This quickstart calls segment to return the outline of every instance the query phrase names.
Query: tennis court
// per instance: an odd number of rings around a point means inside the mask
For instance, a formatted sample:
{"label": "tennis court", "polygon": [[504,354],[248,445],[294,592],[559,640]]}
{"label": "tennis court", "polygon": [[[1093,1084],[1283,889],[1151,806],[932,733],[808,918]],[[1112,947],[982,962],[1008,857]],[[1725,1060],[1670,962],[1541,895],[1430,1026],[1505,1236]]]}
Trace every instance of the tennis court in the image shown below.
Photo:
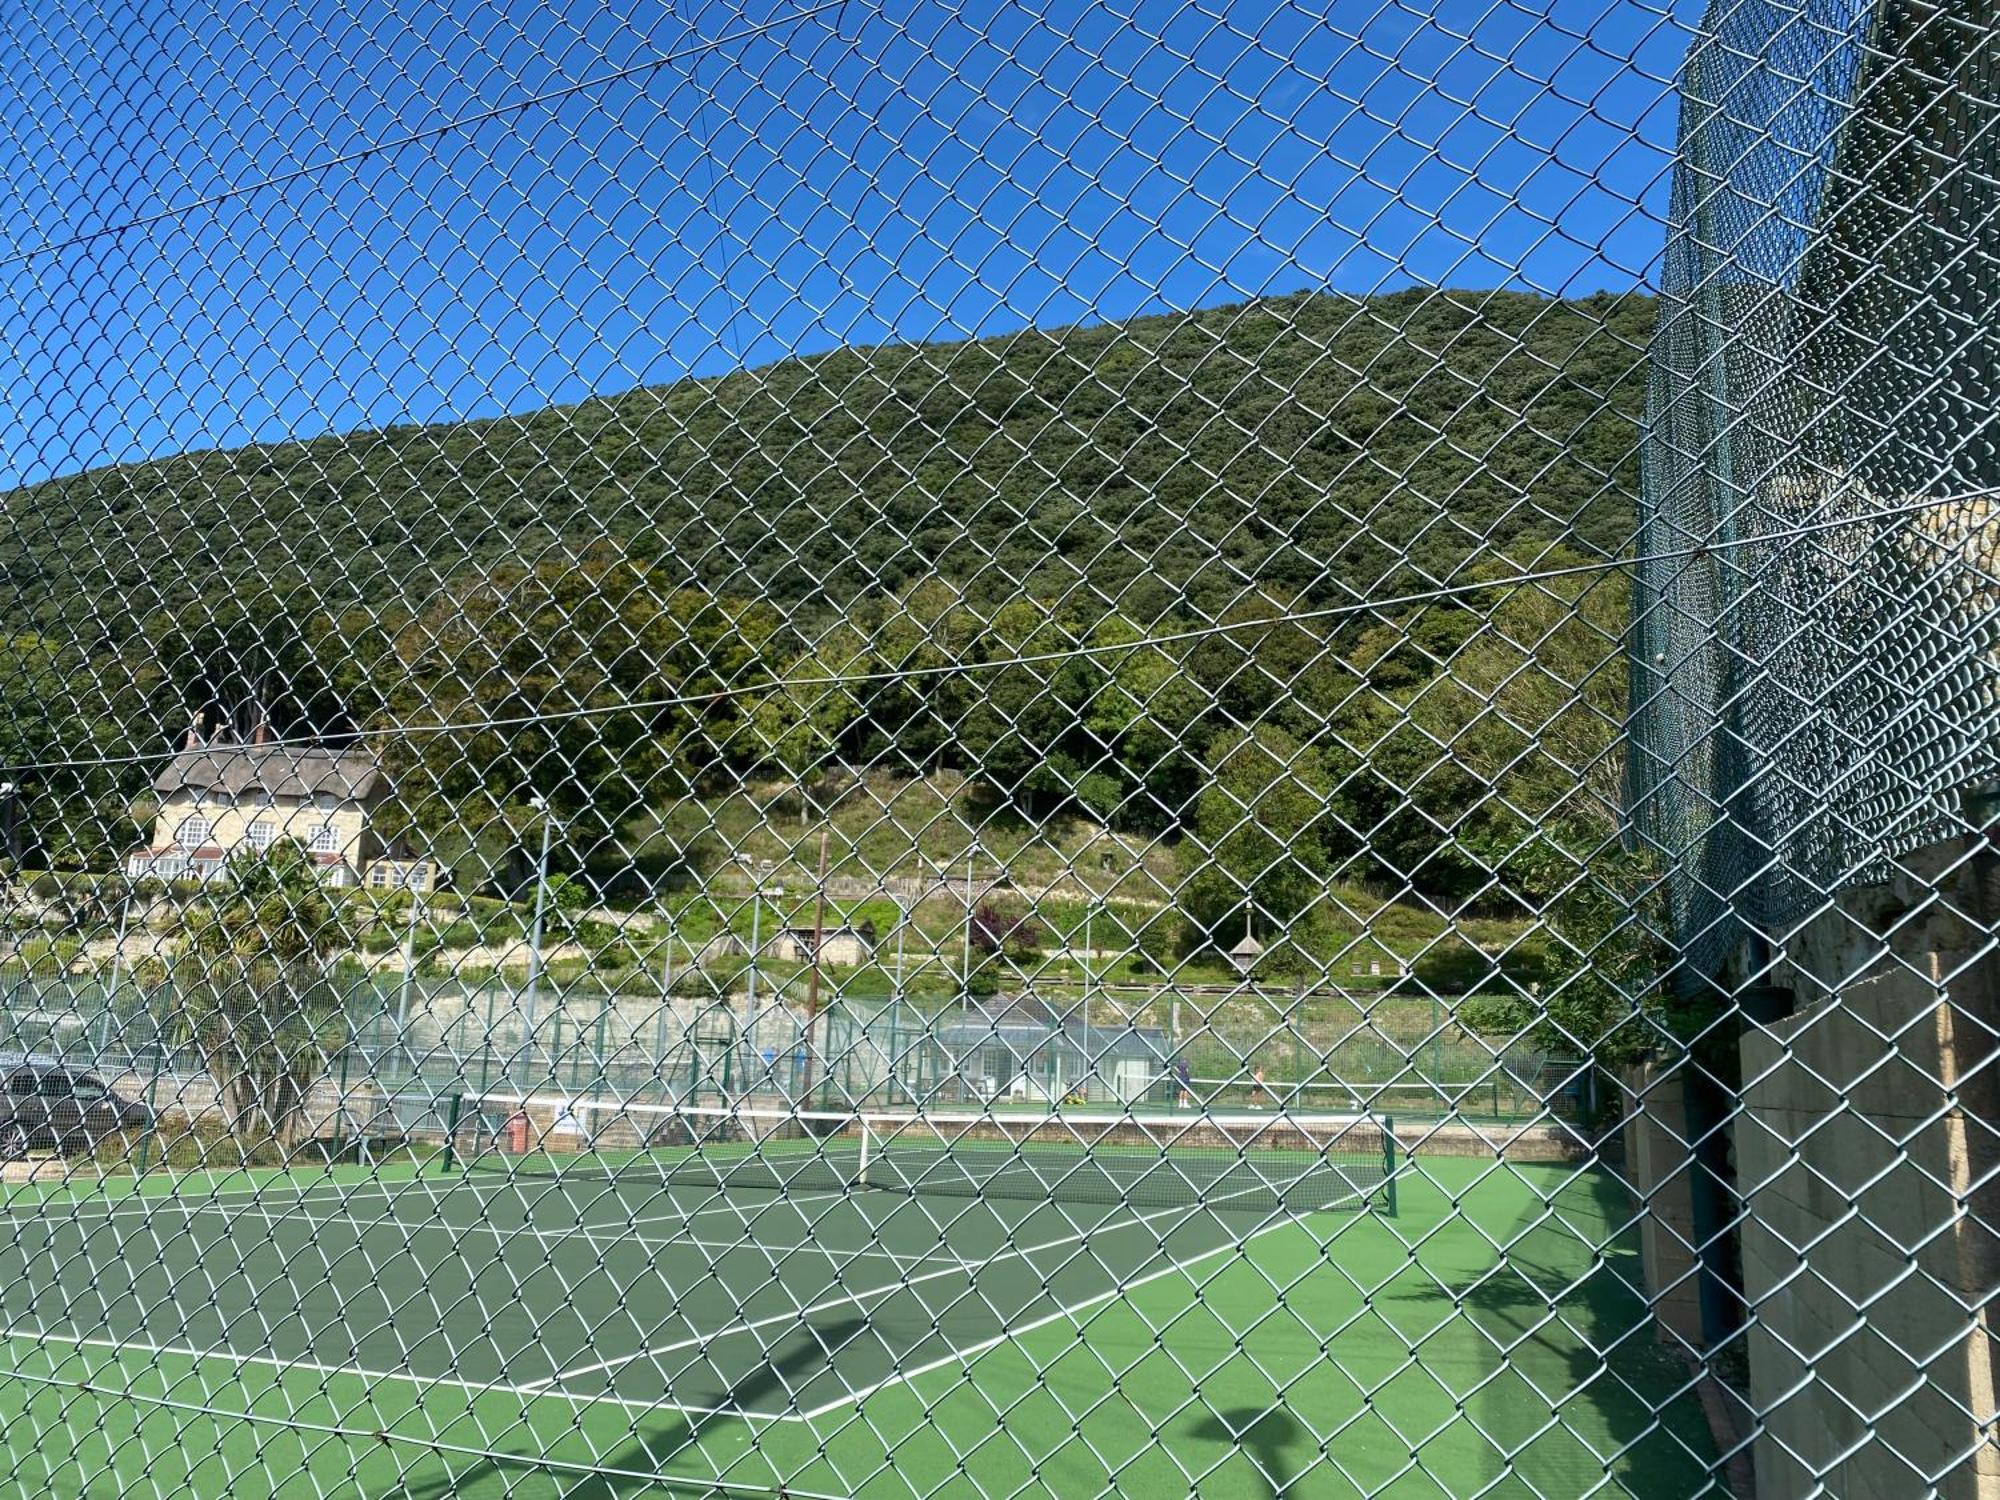
{"label": "tennis court", "polygon": [[[1364,1202],[1301,1213],[1272,1198],[1150,1207],[985,1193],[705,1185],[628,1163],[535,1175],[531,1163],[354,1169],[13,1192],[0,1249],[14,1403],[60,1409],[77,1434],[78,1458],[49,1454],[50,1494],[105,1495],[102,1475],[187,1463],[189,1483],[251,1493],[386,1496],[631,1494],[675,1484],[706,1493],[763,1488],[803,1495],[927,1493],[955,1472],[967,1494],[1013,1484],[1086,1494],[1170,1480],[1157,1446],[1170,1433],[1177,1465],[1211,1463],[1203,1495],[1457,1494],[1506,1470],[1563,1488],[1587,1473],[1611,1495],[1699,1494],[1708,1439],[1680,1375],[1653,1347],[1627,1268],[1592,1247],[1617,1238],[1622,1210],[1600,1184],[1562,1169],[1439,1159],[1407,1172],[1398,1215]],[[213,1446],[148,1441],[193,1420],[213,1424]],[[260,1490],[247,1473],[297,1476]],[[1273,1410],[1312,1414],[1320,1435]]]}

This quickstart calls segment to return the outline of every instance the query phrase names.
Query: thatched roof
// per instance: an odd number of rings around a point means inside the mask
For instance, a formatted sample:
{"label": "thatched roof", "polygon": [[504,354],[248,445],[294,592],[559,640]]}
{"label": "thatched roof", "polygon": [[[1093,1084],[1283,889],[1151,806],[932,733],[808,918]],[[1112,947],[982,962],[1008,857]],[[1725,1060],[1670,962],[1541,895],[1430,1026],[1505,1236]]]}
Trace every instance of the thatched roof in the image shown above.
{"label": "thatched roof", "polygon": [[375,791],[380,775],[378,763],[367,752],[292,745],[238,745],[202,745],[180,751],[154,779],[154,790],[164,795],[179,792],[244,794],[260,793],[274,797],[309,798],[326,793],[344,800],[363,800]]}

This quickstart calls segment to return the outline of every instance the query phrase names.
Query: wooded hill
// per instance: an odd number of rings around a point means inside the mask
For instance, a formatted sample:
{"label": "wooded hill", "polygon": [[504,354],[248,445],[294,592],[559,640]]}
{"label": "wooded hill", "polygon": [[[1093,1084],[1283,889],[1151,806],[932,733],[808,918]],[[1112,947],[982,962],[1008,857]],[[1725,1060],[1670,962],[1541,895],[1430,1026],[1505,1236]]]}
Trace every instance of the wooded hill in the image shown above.
{"label": "wooded hill", "polygon": [[[1624,583],[1613,573],[1148,645],[1147,639],[1619,553],[1632,526],[1648,298],[1413,292],[1366,299],[1319,295],[971,342],[844,351],[512,418],[212,452],[80,474],[5,497],[0,580],[14,668],[0,676],[0,764],[34,767],[79,754],[164,754],[190,719],[311,737],[483,718],[534,721],[475,733],[383,735],[414,832],[518,849],[531,788],[562,812],[571,864],[632,857],[671,809],[757,781],[804,784],[831,764],[967,776],[1009,818],[1074,815],[1185,846],[1189,905],[1203,931],[1239,930],[1244,876],[1261,911],[1285,918],[1334,876],[1507,911],[1565,888],[1564,862],[1602,844],[1615,800]],[[144,764],[71,775],[34,773],[24,818],[48,859],[102,868],[134,837],[125,815]],[[880,679],[855,690],[786,684],[864,675]]]}
{"label": "wooded hill", "polygon": [[356,603],[419,603],[471,565],[577,553],[610,538],[672,582],[785,606],[834,603],[942,577],[981,600],[1088,593],[1136,620],[1219,607],[1251,581],[1309,600],[1352,597],[1419,581],[1491,548],[1531,555],[1540,540],[1614,553],[1630,534],[1641,350],[1652,325],[1652,300],[1637,295],[1558,302],[1518,293],[1412,291],[1369,299],[1315,293],[1098,326],[1032,331],[975,341],[846,350],[514,417],[205,452],[85,472],[0,498],[0,608],[11,625],[82,644],[151,631],[155,615],[273,590],[338,614]]}

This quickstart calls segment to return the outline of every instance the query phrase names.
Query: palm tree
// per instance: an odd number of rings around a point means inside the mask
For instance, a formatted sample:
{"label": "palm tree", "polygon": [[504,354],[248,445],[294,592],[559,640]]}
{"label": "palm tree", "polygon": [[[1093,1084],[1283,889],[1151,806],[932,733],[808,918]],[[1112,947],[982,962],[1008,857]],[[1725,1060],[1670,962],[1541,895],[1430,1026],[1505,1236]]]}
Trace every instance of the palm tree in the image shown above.
{"label": "palm tree", "polygon": [[304,847],[283,839],[264,851],[244,849],[233,855],[216,886],[184,911],[174,989],[177,1027],[200,1055],[214,1080],[231,1133],[247,1144],[264,1138],[289,1147],[304,1117],[306,1096],[328,1061],[346,1041],[344,1006],[329,969],[329,957],[349,944],[343,912]]}

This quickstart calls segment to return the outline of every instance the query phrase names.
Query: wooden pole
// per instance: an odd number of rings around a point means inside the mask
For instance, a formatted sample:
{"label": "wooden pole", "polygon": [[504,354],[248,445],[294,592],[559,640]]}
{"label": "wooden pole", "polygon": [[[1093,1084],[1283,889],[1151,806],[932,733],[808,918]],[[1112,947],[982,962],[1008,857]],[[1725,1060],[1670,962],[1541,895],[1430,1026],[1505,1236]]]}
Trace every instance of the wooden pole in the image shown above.
{"label": "wooden pole", "polygon": [[817,1024],[819,1016],[829,854],[829,830],[823,827],[820,841],[811,964],[809,972],[806,1005],[805,1056],[799,1099],[802,1104],[810,1105],[817,1044]]}

